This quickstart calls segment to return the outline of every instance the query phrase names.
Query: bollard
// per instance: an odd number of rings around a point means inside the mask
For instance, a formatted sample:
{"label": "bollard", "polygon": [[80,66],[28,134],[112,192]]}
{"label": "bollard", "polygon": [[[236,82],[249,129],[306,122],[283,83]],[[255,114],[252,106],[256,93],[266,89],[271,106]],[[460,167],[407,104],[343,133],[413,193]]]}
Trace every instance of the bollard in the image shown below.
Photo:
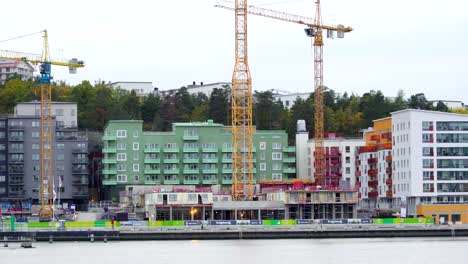
{"label": "bollard", "polygon": [[6,236],[4,236],[4,247],[8,247],[8,237]]}
{"label": "bollard", "polygon": [[90,241],[93,242],[94,242],[94,234],[91,234],[90,237]]}
{"label": "bollard", "polygon": [[108,240],[107,235],[104,235],[104,243],[107,243]]}
{"label": "bollard", "polygon": [[49,243],[53,243],[53,235],[50,235],[49,238]]}

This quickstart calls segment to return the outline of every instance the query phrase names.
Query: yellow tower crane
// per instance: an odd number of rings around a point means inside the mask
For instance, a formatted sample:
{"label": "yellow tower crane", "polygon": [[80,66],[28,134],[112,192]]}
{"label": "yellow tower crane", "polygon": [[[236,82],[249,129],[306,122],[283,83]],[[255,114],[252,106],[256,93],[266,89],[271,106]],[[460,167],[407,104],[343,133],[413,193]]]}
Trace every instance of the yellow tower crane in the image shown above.
{"label": "yellow tower crane", "polygon": [[252,115],[252,94],[251,79],[248,61],[247,36],[247,0],[235,0],[235,65],[232,78],[232,96],[231,100],[232,108],[232,163],[233,167],[232,178],[232,195],[234,200],[239,200],[252,199],[253,193],[253,138]]}
{"label": "yellow tower crane", "polygon": [[39,64],[40,66],[41,102],[40,120],[41,134],[40,138],[41,152],[40,164],[41,170],[40,199],[40,210],[39,214],[41,219],[51,219],[53,216],[53,189],[54,183],[53,168],[53,128],[52,105],[52,93],[50,84],[52,79],[51,72],[51,65],[64,66],[69,67],[69,73],[75,74],[77,68],[84,67],[84,62],[76,59],[72,59],[68,61],[51,60],[49,52],[48,34],[47,29],[39,32],[26,35],[14,38],[8,40],[16,39],[36,34],[43,34],[43,48],[42,55],[36,54],[17,52],[5,50],[0,50],[0,58],[29,62],[35,65]]}
{"label": "yellow tower crane", "polygon": [[[247,7],[247,13],[270,18],[299,24],[307,26],[306,33],[309,37],[314,37],[314,125],[315,151],[314,155],[315,159],[315,171],[314,176],[316,184],[327,186],[328,184],[325,172],[325,160],[323,143],[324,139],[324,112],[323,94],[324,90],[323,79],[323,30],[327,30],[327,38],[333,38],[336,31],[338,38],[343,38],[345,33],[353,31],[353,28],[340,25],[334,26],[322,24],[321,17],[321,11],[320,0],[316,0],[316,14],[315,19],[291,14],[274,10],[250,6]],[[230,10],[235,10],[231,2],[225,1],[221,1],[214,6]]]}

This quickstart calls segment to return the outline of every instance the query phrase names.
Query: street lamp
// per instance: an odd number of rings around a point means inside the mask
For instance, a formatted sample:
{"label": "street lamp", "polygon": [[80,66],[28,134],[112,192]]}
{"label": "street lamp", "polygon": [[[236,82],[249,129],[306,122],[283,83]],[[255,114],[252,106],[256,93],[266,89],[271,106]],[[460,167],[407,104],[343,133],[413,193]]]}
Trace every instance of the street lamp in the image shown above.
{"label": "street lamp", "polygon": [[193,208],[192,208],[190,212],[191,216],[191,220],[194,220],[194,215],[196,214],[198,210]]}

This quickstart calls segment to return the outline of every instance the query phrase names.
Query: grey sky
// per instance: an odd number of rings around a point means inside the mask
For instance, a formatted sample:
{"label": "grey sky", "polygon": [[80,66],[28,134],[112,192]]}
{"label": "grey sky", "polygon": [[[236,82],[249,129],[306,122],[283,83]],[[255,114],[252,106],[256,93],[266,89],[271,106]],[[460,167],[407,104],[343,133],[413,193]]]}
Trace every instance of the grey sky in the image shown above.
{"label": "grey sky", "polygon": [[[76,75],[68,75],[67,70],[53,67],[55,78],[75,84],[83,80],[126,81],[150,81],[161,89],[177,88],[195,81],[204,82],[230,81],[234,62],[234,17],[233,12],[213,7],[214,0],[179,0],[163,1],[159,0],[107,1],[88,0],[74,1],[44,1],[25,0],[21,1],[5,1],[1,6],[0,29],[0,40],[40,30],[45,28],[49,30],[52,57],[61,58],[76,57],[85,61],[88,65]],[[468,60],[468,1],[464,0],[323,0],[323,22],[334,24],[340,23],[351,26],[355,29],[343,39],[325,39],[324,64],[325,85],[337,91],[361,94],[371,89],[382,90],[385,95],[393,96],[402,88],[407,96],[423,91],[429,99],[460,99],[468,104],[468,68],[466,64]],[[249,16],[249,56],[254,90],[264,90],[273,88],[298,92],[313,91],[313,56],[311,40],[306,37],[300,25],[259,17]],[[281,3],[262,7],[313,17],[315,12],[313,0],[250,0],[249,4]],[[7,43],[0,43],[0,48],[40,53],[42,45],[40,36]]]}

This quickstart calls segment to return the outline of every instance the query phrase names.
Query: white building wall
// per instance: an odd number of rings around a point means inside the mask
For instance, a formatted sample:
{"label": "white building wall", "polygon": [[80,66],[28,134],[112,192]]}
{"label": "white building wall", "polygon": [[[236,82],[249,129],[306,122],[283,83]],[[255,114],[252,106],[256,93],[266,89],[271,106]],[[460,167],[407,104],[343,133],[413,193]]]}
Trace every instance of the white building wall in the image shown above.
{"label": "white building wall", "polygon": [[120,88],[126,90],[132,92],[130,91],[135,91],[135,93],[139,96],[144,96],[149,94],[150,93],[154,92],[154,88],[153,87],[152,82],[115,82],[108,85],[115,89]]}
{"label": "white building wall", "polygon": [[12,77],[16,74],[22,77],[20,79],[24,81],[32,79],[33,77],[34,68],[27,62],[21,61],[16,61],[10,60],[0,59],[0,83],[4,83],[8,78]]}
{"label": "white building wall", "polygon": [[[77,127],[78,123],[77,122],[77,104],[72,102],[52,102],[52,115],[56,117],[56,121],[61,124],[65,127]],[[15,115],[20,116],[40,116],[40,101],[34,101],[32,102],[21,102],[16,105],[14,109]]]}
{"label": "white building wall", "polygon": [[[365,140],[361,138],[357,139],[341,138],[335,139],[324,139],[324,147],[338,147],[341,153],[341,165],[342,181],[348,181],[352,187],[356,184],[356,157],[358,148],[365,145]],[[315,171],[314,162],[315,141],[312,139],[304,143],[304,134],[296,134],[296,160],[298,169],[296,170],[299,172],[298,177],[307,178],[312,179]],[[305,134],[306,137],[309,134]],[[347,147],[349,147],[348,152]]]}
{"label": "white building wall", "polygon": [[284,107],[288,109],[289,109],[293,106],[295,101],[299,98],[306,100],[309,96],[310,98],[311,93],[294,93],[290,94],[279,94],[272,96],[277,100],[278,100],[282,102]]}

